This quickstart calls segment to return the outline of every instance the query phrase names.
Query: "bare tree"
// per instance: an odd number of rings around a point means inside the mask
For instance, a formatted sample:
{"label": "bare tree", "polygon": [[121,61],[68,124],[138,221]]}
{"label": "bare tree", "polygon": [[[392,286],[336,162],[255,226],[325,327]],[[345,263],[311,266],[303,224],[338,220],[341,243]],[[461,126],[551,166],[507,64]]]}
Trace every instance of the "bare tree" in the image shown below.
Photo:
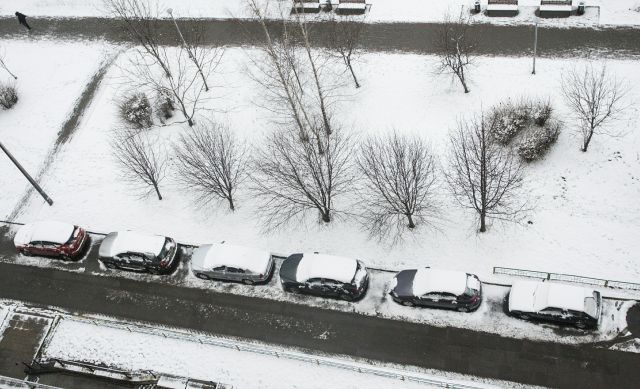
{"label": "bare tree", "polygon": [[154,63],[162,68],[166,77],[171,77],[172,74],[166,56],[166,52],[160,47],[159,40],[162,20],[160,17],[160,11],[157,1],[147,0],[105,0],[104,4],[107,12],[121,22],[124,30],[136,43],[142,46],[143,50],[153,59]]}
{"label": "bare tree", "polygon": [[357,163],[365,179],[363,196],[365,225],[372,236],[383,237],[395,230],[395,240],[407,229],[412,230],[418,225],[429,223],[429,219],[438,213],[438,205],[435,194],[436,180],[434,157],[427,144],[419,138],[400,135],[394,131],[390,136],[369,138],[361,144],[357,159]]}
{"label": "bare tree", "polygon": [[363,31],[366,25],[363,19],[354,18],[342,19],[338,20],[334,19],[329,22],[329,45],[328,49],[332,56],[336,57],[344,63],[346,70],[350,72],[357,89],[360,85],[353,68],[353,62],[357,60],[361,52],[360,48]]}
{"label": "bare tree", "polygon": [[3,49],[2,51],[0,47],[0,67],[1,67],[11,75],[14,79],[15,80],[17,80],[17,76],[11,72],[4,61],[4,54]]}
{"label": "bare tree", "polygon": [[113,151],[116,159],[120,166],[123,179],[133,185],[141,187],[146,195],[155,191],[159,200],[163,200],[159,187],[161,182],[165,176],[167,156],[165,152],[157,142],[151,139],[151,135],[147,132],[139,132],[132,130],[119,130],[112,142]]}
{"label": "bare tree", "polygon": [[474,52],[476,48],[476,40],[469,31],[471,20],[469,16],[462,10],[459,16],[454,19],[450,15],[446,15],[436,39],[436,51],[440,59],[440,62],[436,70],[440,73],[448,73],[453,75],[458,78],[466,94],[470,92],[467,82],[467,70],[468,66],[474,63]]}
{"label": "bare tree", "polygon": [[[260,212],[267,226],[274,227],[282,226],[297,217],[301,217],[308,211],[318,211],[320,221],[329,224],[335,212],[335,199],[350,189],[353,179],[350,167],[350,157],[352,150],[350,139],[341,132],[336,129],[329,135],[324,131],[316,131],[310,134],[311,140],[301,142],[296,128],[278,130],[269,135],[261,149],[256,150],[255,166],[251,175],[256,196],[261,201]],[[322,154],[318,149],[317,144],[321,144]]]}
{"label": "bare tree", "polygon": [[246,147],[238,142],[236,138],[227,127],[210,121],[205,125],[198,125],[191,131],[182,134],[176,150],[178,165],[178,171],[181,181],[185,183],[186,187],[200,193],[199,201],[207,202],[213,199],[227,200],[231,212],[235,210],[235,195],[238,185],[245,179],[246,167]]}
{"label": "bare tree", "polygon": [[627,91],[622,81],[607,72],[606,65],[598,69],[589,64],[581,70],[574,68],[563,73],[561,82],[562,92],[568,105],[580,122],[580,129],[583,141],[581,151],[586,152],[593,136],[599,133],[607,133],[602,129],[606,123],[616,118],[623,110],[622,101]]}
{"label": "bare tree", "polygon": [[479,215],[480,232],[486,232],[486,218],[512,220],[524,209],[525,203],[519,196],[523,183],[523,176],[521,166],[511,150],[501,146],[492,141],[491,130],[496,124],[495,114],[488,117],[473,117],[460,121],[456,130],[451,133],[449,141],[449,167],[445,172],[445,177],[451,191],[455,198],[462,207],[473,209]]}

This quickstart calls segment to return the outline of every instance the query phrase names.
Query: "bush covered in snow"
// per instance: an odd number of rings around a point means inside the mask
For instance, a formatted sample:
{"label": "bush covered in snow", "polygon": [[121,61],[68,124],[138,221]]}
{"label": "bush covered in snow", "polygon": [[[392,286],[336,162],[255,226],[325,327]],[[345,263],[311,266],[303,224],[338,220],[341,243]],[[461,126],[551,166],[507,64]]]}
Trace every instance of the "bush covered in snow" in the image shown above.
{"label": "bush covered in snow", "polygon": [[16,104],[18,100],[18,95],[16,90],[14,86],[8,85],[0,85],[0,106],[5,110],[12,108]]}
{"label": "bush covered in snow", "polygon": [[517,149],[518,155],[524,160],[528,162],[536,160],[543,156],[544,154],[557,139],[561,128],[561,123],[554,120],[547,120],[544,126],[534,126],[530,127],[518,144]]}
{"label": "bush covered in snow", "polygon": [[529,108],[527,104],[523,103],[516,104],[509,101],[505,103],[502,103],[493,109],[491,115],[493,115],[492,125],[490,129],[490,134],[493,140],[502,145],[506,145],[521,131],[525,128],[529,119]]}
{"label": "bush covered in snow", "polygon": [[150,127],[152,124],[151,114],[152,116],[152,108],[147,96],[143,93],[136,93],[124,99],[120,104],[120,112],[121,116],[124,120],[141,128]]}
{"label": "bush covered in snow", "polygon": [[544,126],[547,121],[551,116],[552,112],[552,108],[550,103],[547,99],[546,101],[539,100],[531,103],[530,115],[535,124],[539,126]]}
{"label": "bush covered in snow", "polygon": [[174,100],[172,96],[168,91],[164,90],[158,90],[156,98],[156,112],[162,123],[166,120],[173,117],[173,113],[175,109]]}

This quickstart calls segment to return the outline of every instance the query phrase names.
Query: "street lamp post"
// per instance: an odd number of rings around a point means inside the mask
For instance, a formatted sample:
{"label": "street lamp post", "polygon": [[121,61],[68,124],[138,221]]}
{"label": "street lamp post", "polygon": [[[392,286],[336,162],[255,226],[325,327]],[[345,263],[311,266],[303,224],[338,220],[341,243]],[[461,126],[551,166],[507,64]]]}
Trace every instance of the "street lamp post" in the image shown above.
{"label": "street lamp post", "polygon": [[536,67],[537,44],[538,38],[538,22],[537,18],[535,22],[534,33],[534,41],[533,60],[533,65],[532,74],[535,75],[536,73],[535,67]]}
{"label": "street lamp post", "polygon": [[21,172],[44,199],[50,206],[53,205],[53,200],[49,197],[32,177],[28,173],[21,165],[5,147],[0,141],[0,147]]}
{"label": "street lamp post", "polygon": [[174,17],[173,18],[172,8],[168,8],[166,12],[170,15],[173,22],[182,41],[184,47],[187,51],[189,57],[194,63],[198,69],[203,81],[205,87],[205,91],[209,91],[209,88],[207,82],[200,65],[197,59],[193,53],[190,47],[187,43]]}

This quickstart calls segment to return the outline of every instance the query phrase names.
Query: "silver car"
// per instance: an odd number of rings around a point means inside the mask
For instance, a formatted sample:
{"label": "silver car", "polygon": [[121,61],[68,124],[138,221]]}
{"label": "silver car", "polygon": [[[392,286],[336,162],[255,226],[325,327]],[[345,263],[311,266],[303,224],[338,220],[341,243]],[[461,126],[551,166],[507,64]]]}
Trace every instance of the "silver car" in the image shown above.
{"label": "silver car", "polygon": [[220,280],[242,282],[249,285],[266,282],[272,274],[274,266],[274,261],[271,253],[267,251],[228,244],[223,242],[218,244],[208,244],[202,245],[195,250],[191,258],[192,271],[196,277],[207,280],[214,279]]}

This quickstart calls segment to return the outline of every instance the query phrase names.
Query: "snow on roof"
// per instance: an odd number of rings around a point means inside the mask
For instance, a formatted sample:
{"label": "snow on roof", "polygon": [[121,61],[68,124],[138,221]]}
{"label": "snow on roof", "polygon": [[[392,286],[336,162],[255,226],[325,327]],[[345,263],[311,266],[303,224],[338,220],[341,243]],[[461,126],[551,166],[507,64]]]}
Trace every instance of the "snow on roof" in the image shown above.
{"label": "snow on roof", "polygon": [[465,272],[457,271],[443,270],[428,268],[417,269],[413,282],[413,296],[421,296],[428,293],[438,292],[445,293],[450,293],[457,296],[463,294],[467,286],[467,275]]}
{"label": "snow on roof", "polygon": [[512,285],[509,300],[509,309],[512,311],[520,311],[535,312],[540,311],[546,308],[556,308],[570,310],[581,311],[585,311],[585,298],[589,297],[593,297],[593,290],[587,288],[551,282],[535,281],[517,281]]}
{"label": "snow on roof", "polygon": [[516,4],[488,4],[486,10],[491,11],[518,11],[518,5]]}
{"label": "snow on roof", "polygon": [[14,243],[16,246],[21,245],[25,245],[33,241],[43,241],[61,244],[66,243],[72,235],[75,228],[76,227],[72,224],[54,221],[39,221],[26,224],[19,229],[14,238]]}
{"label": "snow on roof", "polygon": [[298,265],[296,276],[297,282],[303,282],[312,278],[324,278],[346,283],[350,283],[353,279],[355,275],[357,267],[357,262],[355,259],[329,255],[313,253],[305,253]]}
{"label": "snow on roof", "polygon": [[118,254],[126,252],[150,253],[158,256],[164,245],[166,237],[157,235],[149,235],[131,231],[120,231],[109,233],[102,242],[99,249],[99,256],[104,257],[112,257]]}
{"label": "snow on roof", "polygon": [[539,6],[539,11],[544,12],[571,12],[573,7],[569,4],[543,4]]}
{"label": "snow on roof", "polygon": [[253,273],[260,274],[266,272],[271,258],[271,253],[265,250],[233,245],[225,243],[203,244],[194,251],[191,261],[193,270],[210,270],[216,267],[223,266],[227,266],[239,268],[251,271]]}

